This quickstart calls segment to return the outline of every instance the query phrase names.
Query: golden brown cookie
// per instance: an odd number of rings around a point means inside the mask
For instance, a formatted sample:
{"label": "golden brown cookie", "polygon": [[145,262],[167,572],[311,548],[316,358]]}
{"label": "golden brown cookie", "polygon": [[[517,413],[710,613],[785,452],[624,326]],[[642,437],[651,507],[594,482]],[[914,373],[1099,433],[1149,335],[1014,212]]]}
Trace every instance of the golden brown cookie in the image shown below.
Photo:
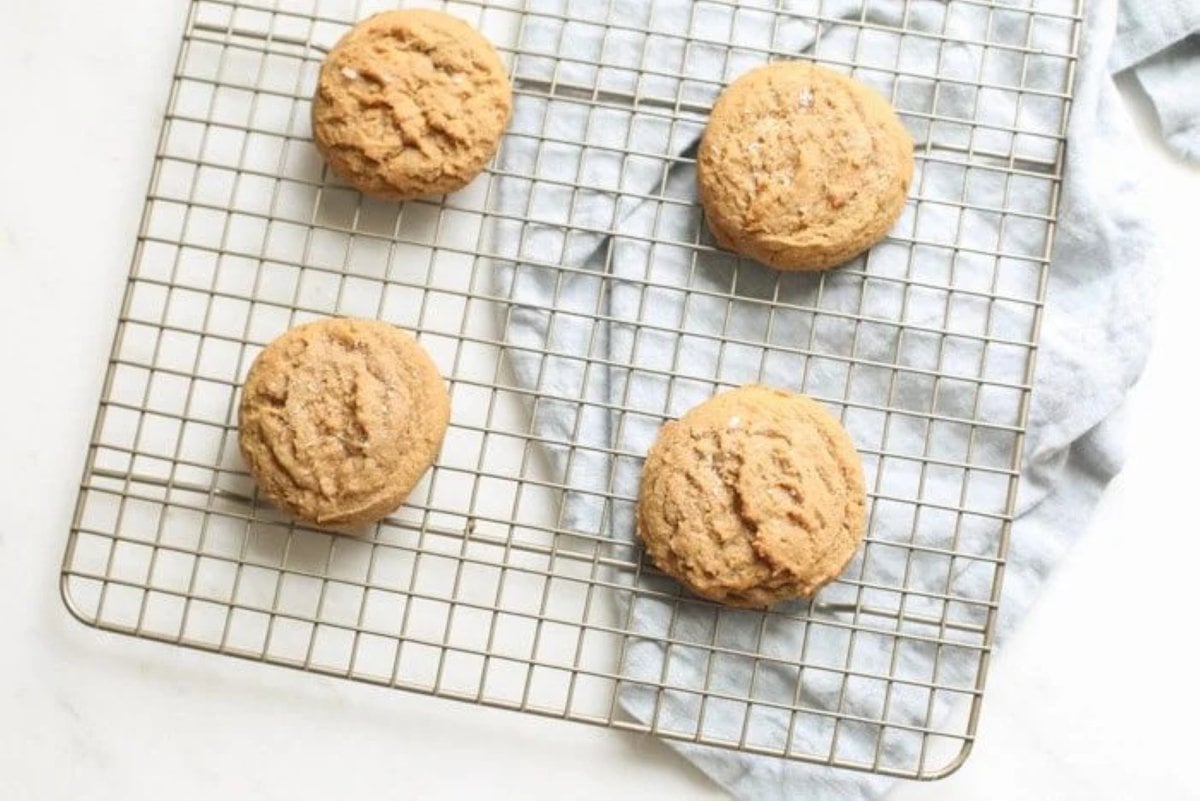
{"label": "golden brown cookie", "polygon": [[436,366],[421,346],[400,328],[375,320],[329,319],[295,327],[271,342],[254,361],[243,387],[239,423],[239,445],[263,495],[298,517],[322,526],[356,525],[378,520],[399,506],[436,457],[449,421],[449,400]]}
{"label": "golden brown cookie", "polygon": [[701,597],[736,606],[762,607],[790,598],[809,596],[840,573],[855,552],[864,533],[866,501],[862,464],[848,435],[836,419],[808,396],[752,385],[719,394],[663,427],[645,462],[637,510],[637,530],[655,564]]}
{"label": "golden brown cookie", "polygon": [[402,10],[379,13],[355,25],[328,54],[322,66],[311,111],[315,143],[335,173],[362,192],[382,198],[399,200],[454,191],[470,183],[495,153],[511,112],[512,94],[506,71],[491,43],[464,21],[440,12],[428,10]]}
{"label": "golden brown cookie", "polygon": [[753,69],[727,87],[714,106],[699,149],[697,170],[699,193],[710,229],[720,245],[779,269],[800,270],[824,269],[843,264],[884,237],[902,212],[913,172],[913,142],[888,102],[874,90],[846,76],[806,62],[781,62]]}

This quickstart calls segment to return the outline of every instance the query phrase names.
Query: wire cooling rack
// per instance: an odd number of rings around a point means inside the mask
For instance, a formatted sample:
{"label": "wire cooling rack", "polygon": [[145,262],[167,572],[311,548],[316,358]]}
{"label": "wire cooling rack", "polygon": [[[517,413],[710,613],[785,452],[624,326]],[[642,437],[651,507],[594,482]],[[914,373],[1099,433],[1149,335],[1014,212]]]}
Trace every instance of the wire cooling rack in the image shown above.
{"label": "wire cooling rack", "polygon": [[[934,778],[957,767],[973,743],[999,594],[1053,230],[1082,3],[780,1],[754,4],[699,0],[672,17],[667,3],[504,1],[448,4],[497,43],[514,76],[516,113],[496,166],[461,193],[398,205],[366,199],[329,179],[310,141],[309,103],[322,55],[353,21],[386,5],[322,0],[193,0],[188,17],[62,572],[62,595],[77,618],[103,629],[359,681],[749,752],[910,777]],[[654,367],[596,352],[514,343],[505,334],[518,311],[557,314],[558,292],[539,303],[497,291],[494,273],[519,259],[568,281],[577,271],[558,249],[526,254],[521,245],[547,227],[569,237],[612,237],[685,255],[692,267],[681,283],[647,275],[616,279],[652,313],[654,291],[683,291],[717,321],[698,345],[731,361],[747,345],[796,360],[796,383],[840,411],[863,455],[871,490],[871,525],[862,554],[810,604],[785,605],[761,616],[756,637],[731,643],[720,634],[746,614],[690,598],[648,565],[631,537],[567,527],[562,509],[572,493],[590,494],[605,510],[630,507],[631,495],[574,486],[569,464],[590,454],[636,462],[639,455],[544,430],[534,423],[554,403],[599,408],[619,420],[654,424],[677,412],[547,387],[541,376],[567,363],[683,382],[689,358]],[[754,63],[796,54],[848,71],[888,92],[917,141],[918,172],[905,217],[870,257],[823,276],[781,276],[720,253],[702,229],[691,186],[667,175],[692,163],[680,135],[695,137],[720,86]],[[332,314],[379,317],[416,331],[452,389],[453,419],[440,460],[400,511],[370,531],[351,538],[304,528],[257,501],[236,448],[237,388],[261,346],[293,324]],[[578,161],[607,158],[617,166],[603,193],[697,220],[691,241],[666,241],[658,231],[579,219],[577,198],[602,179],[542,170],[564,148]],[[703,684],[626,674],[624,658],[646,637],[707,660]],[[631,597],[709,617],[707,631],[635,631]],[[794,324],[780,337],[734,331],[728,306],[749,301]],[[532,199],[516,214],[496,197],[503,182],[558,201],[559,220],[536,219]],[[757,670],[770,663],[798,685],[790,703],[761,696]],[[730,689],[713,679],[722,658],[742,658],[755,673],[748,687]],[[733,735],[712,735],[702,718],[719,703],[743,716]],[[613,117],[662,129],[659,138],[603,137]],[[785,719],[786,739],[759,740],[752,720],[761,708]],[[658,698],[698,699],[700,722],[660,713]],[[696,263],[725,258],[727,286],[699,285]],[[1022,109],[1056,103],[1054,127],[1030,131]],[[962,237],[970,219],[990,221],[996,239],[981,249]],[[801,25],[815,44],[800,54],[783,50],[777,37]],[[964,55],[983,56],[973,77],[953,77],[943,66]],[[631,715],[621,705],[628,690],[653,700],[653,715]],[[623,323],[598,305],[572,314],[596,325]],[[891,331],[891,353],[866,348],[872,328]],[[631,321],[638,337],[671,332],[651,317]],[[1019,84],[988,77],[998,63],[1019,64]],[[887,375],[882,391],[856,392],[856,376]],[[1000,316],[1026,321],[1021,337],[995,333]],[[964,453],[938,449],[950,430],[966,432]],[[874,706],[847,703],[860,684],[877,688]],[[907,360],[909,342],[932,344],[933,361]],[[901,571],[874,571],[876,554],[902,558]],[[516,379],[520,359],[538,363],[536,383]],[[964,347],[979,357],[949,369],[947,353]],[[954,394],[971,398],[964,411],[949,413],[940,401]],[[915,698],[924,713],[897,720],[892,711]],[[939,315],[914,319],[926,296],[937,298]],[[783,650],[768,647],[775,629],[795,634]],[[582,134],[564,134],[556,119],[583,120]],[[639,186],[624,179],[634,171],[661,177]],[[969,592],[955,583],[967,567],[977,580]],[[711,16],[727,21],[716,35],[699,23]],[[806,282],[807,295],[783,292],[791,280]],[[937,564],[940,582],[915,582]],[[800,687],[826,689],[820,705]],[[957,697],[958,715],[938,711]],[[934,58],[914,67],[914,51]]]}

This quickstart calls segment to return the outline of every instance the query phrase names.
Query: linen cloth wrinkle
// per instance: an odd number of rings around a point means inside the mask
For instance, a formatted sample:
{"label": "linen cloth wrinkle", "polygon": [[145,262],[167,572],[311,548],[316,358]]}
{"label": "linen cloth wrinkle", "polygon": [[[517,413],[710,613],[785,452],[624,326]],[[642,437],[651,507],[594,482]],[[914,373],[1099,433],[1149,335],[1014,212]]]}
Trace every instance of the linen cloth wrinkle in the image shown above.
{"label": "linen cloth wrinkle", "polygon": [[[1200,69],[1199,16],[1191,4],[1099,0],[1086,5],[1065,156],[1060,152],[1069,77],[1074,0],[1023,0],[1010,9],[967,2],[827,0],[709,4],[680,0],[529,0],[513,77],[518,91],[488,234],[497,294],[509,300],[504,353],[516,384],[535,392],[531,423],[552,480],[565,486],[558,528],[632,543],[640,462],[661,425],[723,388],[756,381],[805,392],[829,404],[862,450],[872,503],[871,540],[844,573],[867,584],[834,583],[810,606],[799,601],[773,614],[670,601],[667,596],[621,594],[618,618],[635,637],[623,656],[619,702],[628,716],[680,734],[914,770],[925,752],[921,733],[960,712],[978,679],[979,661],[970,633],[985,626],[997,559],[1007,557],[998,639],[1022,616],[1122,462],[1119,409],[1145,361],[1155,277],[1142,181],[1127,157],[1130,128],[1113,85],[1112,70],[1132,70],[1155,104],[1168,142],[1183,155],[1200,153],[1195,94],[1171,78]],[[811,57],[854,75],[890,97],[916,142],[918,161],[908,204],[891,237],[846,266],[826,274],[780,273],[713,249],[695,200],[694,155],[710,106],[724,84],[768,58]],[[874,800],[894,779],[667,740],[736,797]],[[997,553],[1019,426],[1026,424],[1022,481],[1008,554]],[[900,587],[908,594],[891,636],[847,629],[855,608],[895,608],[899,594],[873,587]],[[1056,211],[1058,219],[1030,407],[1024,407],[1047,240]],[[940,646],[909,615],[953,618],[964,629],[942,628]],[[672,594],[674,583],[644,571],[642,585]],[[922,511],[880,498],[919,498]],[[1051,176],[1063,167],[1062,197]],[[930,545],[914,552],[886,543]]]}

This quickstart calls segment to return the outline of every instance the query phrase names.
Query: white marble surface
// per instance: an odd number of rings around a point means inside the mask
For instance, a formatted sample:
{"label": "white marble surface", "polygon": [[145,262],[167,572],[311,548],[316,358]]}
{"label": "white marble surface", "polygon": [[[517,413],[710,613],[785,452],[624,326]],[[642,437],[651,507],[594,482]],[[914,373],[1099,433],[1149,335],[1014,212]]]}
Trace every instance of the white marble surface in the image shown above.
{"label": "white marble surface", "polygon": [[[127,0],[119,4],[61,0],[51,3],[6,3],[0,31],[0,371],[0,645],[0,799],[274,798],[411,797],[721,798],[700,775],[653,740],[381,690],[109,635],[84,628],[68,617],[57,596],[57,570],[139,213],[186,2]],[[1188,505],[1200,435],[1190,386],[1194,363],[1194,299],[1200,295],[1200,276],[1195,269],[1194,201],[1200,191],[1200,172],[1154,152],[1145,161],[1164,223],[1165,278],[1157,342],[1149,371],[1134,398],[1129,466],[1110,491],[1091,530],[1069,558],[1030,620],[994,663],[978,746],[965,768],[944,782],[900,787],[897,799],[1200,799],[1200,774],[1191,763],[1200,698],[1194,667],[1194,635],[1184,633],[1200,551]]]}

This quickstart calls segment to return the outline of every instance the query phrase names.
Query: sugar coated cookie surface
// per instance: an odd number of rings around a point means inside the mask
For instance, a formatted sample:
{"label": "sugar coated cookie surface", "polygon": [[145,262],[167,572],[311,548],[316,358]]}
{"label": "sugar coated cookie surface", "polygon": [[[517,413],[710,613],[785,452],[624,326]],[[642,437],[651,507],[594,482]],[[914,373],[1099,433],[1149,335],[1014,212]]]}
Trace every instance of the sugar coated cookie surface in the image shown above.
{"label": "sugar coated cookie surface", "polygon": [[846,431],[820,404],[803,395],[753,385],[721,393],[663,427],[644,464],[637,510],[637,529],[654,564],[702,597],[735,606],[763,607],[786,599],[811,596],[818,588],[835,578],[853,556],[863,536],[866,518],[866,496],[861,461]]}
{"label": "sugar coated cookie surface", "polygon": [[878,92],[842,74],[805,62],[777,62],[750,71],[728,86],[715,103],[699,149],[697,171],[699,192],[711,231],[721,245],[778,269],[816,270],[841,265],[883,238],[902,212],[913,172],[913,142],[887,101]]}
{"label": "sugar coated cookie surface", "polygon": [[449,421],[449,400],[436,366],[418,342],[397,327],[376,320],[330,319],[295,327],[270,343],[253,363],[243,388],[239,421],[239,445],[262,494],[301,519],[324,526],[361,524],[378,520],[399,506],[436,457]]}
{"label": "sugar coated cookie surface", "polygon": [[335,173],[362,192],[382,198],[399,200],[454,191],[470,183],[494,154],[511,113],[511,89],[505,68],[491,44],[474,28],[455,17],[432,10],[401,10],[380,13],[355,25],[328,54],[322,66],[312,109],[313,134],[317,145]]}

